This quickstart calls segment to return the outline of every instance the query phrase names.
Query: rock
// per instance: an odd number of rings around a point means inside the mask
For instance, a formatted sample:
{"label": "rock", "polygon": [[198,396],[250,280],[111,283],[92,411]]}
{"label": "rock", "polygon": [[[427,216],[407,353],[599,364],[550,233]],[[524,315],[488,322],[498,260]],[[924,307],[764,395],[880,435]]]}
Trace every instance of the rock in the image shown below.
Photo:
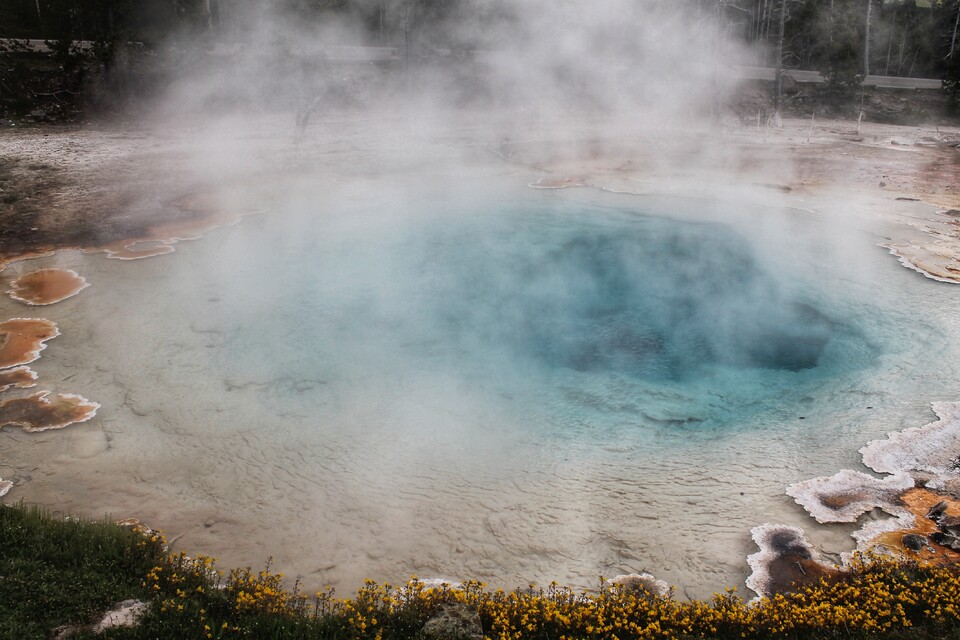
{"label": "rock", "polygon": [[926,518],[933,520],[939,520],[940,518],[945,512],[948,506],[946,501],[940,501],[929,509],[925,515]]}
{"label": "rock", "polygon": [[946,532],[960,533],[960,518],[953,516],[943,515],[936,519],[940,529]]}
{"label": "rock", "polygon": [[106,613],[100,620],[91,626],[91,633],[98,634],[117,627],[129,627],[136,626],[142,616],[146,613],[150,606],[149,604],[138,600],[127,600],[119,603],[112,609]]}
{"label": "rock", "polygon": [[653,575],[646,573],[641,574],[630,574],[617,576],[606,581],[608,586],[620,585],[624,592],[630,593],[641,594],[653,597],[664,597],[668,596],[670,592],[670,588],[668,584],[661,580],[657,580]]}
{"label": "rock", "polygon": [[913,551],[918,552],[927,546],[928,541],[926,537],[916,534],[905,534],[901,539],[904,546],[905,547]]}
{"label": "rock", "polygon": [[960,551],[960,538],[950,533],[935,532],[930,535],[930,539],[936,543],[954,550]]}
{"label": "rock", "polygon": [[484,636],[478,612],[473,608],[463,604],[443,604],[437,613],[426,622],[422,630],[422,636],[437,640],[483,640]]}
{"label": "rock", "polygon": [[53,640],[66,640],[75,636],[84,631],[83,627],[72,625],[64,625],[51,630],[49,637]]}
{"label": "rock", "polygon": [[960,499],[960,478],[952,477],[948,478],[944,481],[944,490],[950,494],[954,499]]}
{"label": "rock", "polygon": [[149,604],[138,600],[125,600],[115,605],[113,609],[105,613],[99,621],[91,625],[86,626],[76,625],[63,625],[52,630],[48,636],[53,640],[67,640],[78,635],[85,635],[90,634],[99,635],[109,630],[119,627],[133,627],[137,625],[141,617],[146,613],[150,606]]}

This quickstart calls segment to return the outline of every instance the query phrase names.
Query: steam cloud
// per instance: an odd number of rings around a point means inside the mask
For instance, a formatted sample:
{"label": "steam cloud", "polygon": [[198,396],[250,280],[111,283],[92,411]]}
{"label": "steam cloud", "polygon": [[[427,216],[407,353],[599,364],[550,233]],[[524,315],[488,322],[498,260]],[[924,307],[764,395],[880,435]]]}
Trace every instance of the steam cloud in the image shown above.
{"label": "steam cloud", "polygon": [[[581,0],[562,2],[507,0],[460,3],[460,12],[426,22],[426,10],[416,3],[384,3],[391,24],[406,26],[386,34],[345,16],[299,23],[275,4],[232,10],[229,29],[234,45],[220,45],[217,55],[199,55],[210,43],[181,33],[172,44],[182,63],[161,112],[204,114],[234,108],[325,112],[347,108],[375,114],[402,114],[422,122],[435,121],[439,112],[453,118],[457,109],[501,110],[506,134],[518,132],[544,118],[576,113],[617,117],[624,123],[653,128],[666,123],[688,126],[715,111],[731,89],[728,64],[741,58],[738,45],[724,35],[717,15],[691,2],[609,0],[601,3]],[[395,46],[396,58],[377,64],[333,60],[344,55],[326,48],[346,45]]]}

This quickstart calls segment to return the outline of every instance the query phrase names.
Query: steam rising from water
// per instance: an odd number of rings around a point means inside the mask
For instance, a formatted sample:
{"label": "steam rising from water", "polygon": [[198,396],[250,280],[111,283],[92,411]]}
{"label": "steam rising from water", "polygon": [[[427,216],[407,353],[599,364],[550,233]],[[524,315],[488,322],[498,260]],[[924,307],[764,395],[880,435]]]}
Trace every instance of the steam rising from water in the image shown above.
{"label": "steam rising from water", "polygon": [[[209,42],[189,33],[171,39],[179,69],[158,107],[157,116],[207,118],[212,114],[247,114],[265,108],[274,113],[285,110],[293,126],[293,114],[348,112],[383,116],[401,114],[417,126],[411,144],[426,130],[442,129],[457,117],[460,109],[482,110],[500,121],[498,137],[522,135],[543,120],[563,113],[609,117],[607,127],[689,127],[716,113],[733,88],[729,67],[745,57],[714,10],[701,11],[700,3],[616,0],[599,3],[586,1],[508,0],[493,3],[480,0],[461,3],[461,11],[438,22],[412,3],[385,2],[386,32],[341,16],[302,21],[269,3],[258,3],[256,11],[234,7],[219,55],[208,56]],[[347,45],[392,46],[394,58],[379,62],[342,62],[343,53],[327,48]],[[690,55],[690,47],[709,50],[712,55]]]}
{"label": "steam rising from water", "polygon": [[[561,156],[601,158],[622,130],[686,128],[708,115],[729,86],[715,68],[684,54],[692,42],[715,48],[718,66],[729,48],[708,17],[694,21],[684,3],[623,2],[508,2],[488,33],[447,31],[445,43],[417,33],[417,47],[464,45],[489,52],[466,66],[416,59],[410,67],[343,66],[288,54],[321,44],[374,41],[374,35],[347,23],[304,34],[267,9],[241,31],[246,52],[196,67],[175,82],[156,116],[203,113],[191,178],[218,187],[225,176],[270,181],[292,172],[270,212],[163,258],[122,264],[83,256],[75,267],[99,285],[72,300],[64,334],[83,335],[44,365],[103,403],[102,430],[82,425],[21,447],[6,479],[56,457],[57,474],[24,485],[40,501],[139,518],[183,535],[182,548],[218,554],[226,564],[246,565],[269,553],[310,588],[331,582],[347,593],[366,576],[396,582],[411,574],[480,579],[507,588],[533,580],[593,585],[596,575],[649,571],[702,597],[745,576],[749,528],[771,519],[806,524],[782,491],[785,484],[851,465],[867,431],[885,434],[911,405],[922,411],[956,371],[957,300],[935,297],[882,257],[871,260],[872,239],[819,225],[816,216],[752,205],[737,184],[728,187],[736,206],[704,201],[526,191],[530,176],[470,178],[462,159],[495,151],[509,161],[516,141],[561,140]],[[266,160],[222,131],[274,137],[276,127],[259,130],[245,110],[268,109],[289,125],[317,99],[327,127],[306,129],[305,140],[323,159],[292,146]],[[654,168],[696,164],[717,150],[696,139],[690,146],[660,145],[638,153]],[[450,143],[469,119],[452,107],[462,102],[485,109],[483,129]],[[597,117],[569,137],[567,114],[587,112]],[[241,116],[218,118],[235,104]]]}
{"label": "steam rising from water", "polygon": [[[750,527],[770,518],[805,525],[805,518],[783,493],[783,485],[850,464],[868,431],[886,433],[903,405],[941,376],[925,358],[943,352],[956,304],[938,298],[934,306],[903,270],[879,252],[865,268],[853,270],[849,251],[833,251],[822,242],[815,216],[750,204],[526,189],[529,178],[435,172],[431,181],[404,175],[287,181],[271,212],[212,234],[169,257],[123,263],[86,256],[74,267],[99,285],[74,298],[61,324],[65,335],[84,334],[44,363],[52,380],[75,374],[70,384],[102,403],[102,431],[83,424],[18,448],[15,469],[0,468],[5,479],[56,457],[58,474],[24,483],[24,495],[138,518],[183,533],[182,548],[218,554],[229,565],[274,553],[279,567],[315,587],[329,582],[347,593],[366,576],[396,582],[411,575],[482,579],[507,588],[533,581],[591,585],[598,575],[650,572],[700,597],[745,577]],[[108,370],[75,370],[78,362],[102,362]],[[842,550],[844,532],[821,534]],[[936,309],[917,324],[916,309]],[[877,288],[875,278],[901,286]]]}

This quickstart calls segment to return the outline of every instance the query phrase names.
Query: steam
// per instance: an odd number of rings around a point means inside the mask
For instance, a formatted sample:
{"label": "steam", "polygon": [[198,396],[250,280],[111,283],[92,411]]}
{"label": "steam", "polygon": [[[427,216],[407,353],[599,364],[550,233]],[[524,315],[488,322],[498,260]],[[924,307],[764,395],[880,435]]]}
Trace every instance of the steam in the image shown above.
{"label": "steam", "polygon": [[[233,41],[219,45],[212,54],[207,40],[182,34],[170,43],[180,63],[166,100],[159,107],[159,114],[202,115],[259,111],[325,114],[340,112],[401,115],[425,123],[442,124],[464,116],[459,111],[500,115],[504,135],[516,135],[542,120],[572,114],[616,118],[620,124],[655,128],[665,125],[688,127],[716,112],[731,90],[729,65],[740,57],[737,44],[724,36],[716,12],[698,10],[700,3],[620,0],[550,2],[546,0],[486,2],[479,0],[460,4],[460,11],[441,20],[412,3],[385,4],[393,30],[387,34],[344,15],[298,22],[274,3],[243,12],[235,10],[227,34]],[[392,47],[395,57],[375,63],[338,61],[334,58],[358,56],[335,48],[351,45]]]}
{"label": "steam", "polygon": [[[398,29],[407,5],[384,2],[394,28],[383,31],[350,15],[308,24],[266,2],[237,8],[225,23],[226,43],[179,33],[168,42],[172,74],[148,121],[170,137],[187,166],[175,175],[167,203],[192,193],[224,224],[251,210],[266,211],[168,256],[98,268],[118,281],[77,298],[91,326],[86,355],[113,354],[109,366],[123,387],[112,404],[125,420],[100,463],[145,480],[109,505],[152,510],[147,519],[179,518],[186,548],[230,547],[237,565],[275,543],[306,581],[354,587],[363,576],[396,580],[417,573],[491,580],[507,588],[531,579],[590,583],[596,574],[653,572],[707,594],[743,574],[742,543],[760,506],[734,497],[754,490],[766,507],[777,508],[784,472],[821,456],[792,444],[812,436],[788,412],[807,400],[847,402],[864,387],[860,374],[874,363],[878,314],[863,292],[871,272],[860,273],[852,233],[827,234],[810,212],[765,216],[781,193],[730,179],[741,160],[723,144],[724,99],[736,88],[726,69],[741,54],[712,13],[691,2],[477,1],[425,28]],[[545,173],[557,184],[597,184],[633,193],[692,190],[706,197],[693,204],[662,198],[526,189]],[[332,61],[331,46],[393,46],[396,56],[377,63]],[[128,309],[135,298],[151,330],[104,309]],[[184,235],[156,220],[162,252]],[[202,528],[215,504],[231,521]],[[789,447],[758,432],[789,429]],[[830,416],[807,420],[832,438]],[[744,441],[713,426],[757,431]],[[724,169],[722,186],[707,170]],[[670,183],[675,171],[695,179]],[[757,170],[743,182],[764,182]],[[114,500],[114,485],[98,489]]]}

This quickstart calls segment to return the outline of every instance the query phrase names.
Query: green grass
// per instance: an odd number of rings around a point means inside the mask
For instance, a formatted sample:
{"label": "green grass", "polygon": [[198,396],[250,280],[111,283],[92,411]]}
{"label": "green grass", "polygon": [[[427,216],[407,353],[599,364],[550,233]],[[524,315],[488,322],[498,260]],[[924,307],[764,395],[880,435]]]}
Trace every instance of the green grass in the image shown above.
{"label": "green grass", "polygon": [[88,623],[119,600],[148,596],[140,585],[146,572],[165,555],[159,545],[143,545],[143,537],[129,529],[106,522],[81,523],[56,519],[37,509],[18,506],[0,508],[0,639],[46,638],[51,629],[64,624]]}
{"label": "green grass", "polygon": [[[810,640],[887,638],[901,640],[960,639],[960,568],[941,568],[873,559],[848,572],[846,579],[815,585],[747,607],[734,593],[719,594],[711,602],[683,602],[620,590],[585,594],[554,586],[540,592],[489,592],[480,583],[470,582],[462,588],[427,589],[416,579],[399,588],[370,582],[351,599],[337,600],[329,592],[310,597],[286,588],[282,574],[244,569],[221,574],[209,558],[167,554],[162,535],[147,534],[106,522],[64,521],[32,507],[0,505],[0,640],[48,639],[51,630],[66,624],[91,624],[117,602],[136,597],[152,606],[137,628],[117,628],[97,637],[112,640],[234,639],[424,640],[423,626],[442,606],[456,606],[475,612],[487,637],[508,640],[691,638],[724,639],[733,638]],[[95,637],[88,631],[71,637],[81,640]]]}

